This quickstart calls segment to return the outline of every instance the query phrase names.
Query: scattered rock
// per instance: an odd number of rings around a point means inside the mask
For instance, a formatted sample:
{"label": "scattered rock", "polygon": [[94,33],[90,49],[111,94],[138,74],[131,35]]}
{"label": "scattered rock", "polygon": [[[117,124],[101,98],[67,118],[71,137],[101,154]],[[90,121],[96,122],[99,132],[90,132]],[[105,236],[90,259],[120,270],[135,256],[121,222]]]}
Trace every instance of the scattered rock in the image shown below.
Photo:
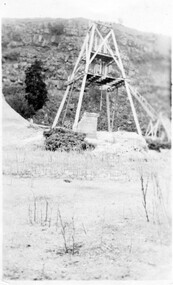
{"label": "scattered rock", "polygon": [[66,179],[65,181],[64,179],[64,182],[69,183],[71,183],[71,181]]}

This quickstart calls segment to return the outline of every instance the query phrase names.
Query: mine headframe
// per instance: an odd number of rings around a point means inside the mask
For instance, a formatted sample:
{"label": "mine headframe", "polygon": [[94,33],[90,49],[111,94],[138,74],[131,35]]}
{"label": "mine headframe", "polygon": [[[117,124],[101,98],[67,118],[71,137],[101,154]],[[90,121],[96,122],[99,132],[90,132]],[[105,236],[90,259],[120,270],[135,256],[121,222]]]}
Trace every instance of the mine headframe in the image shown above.
{"label": "mine headframe", "polygon": [[93,23],[91,27],[89,28],[72,72],[67,81],[67,87],[53,123],[52,128],[55,128],[58,123],[60,116],[66,102],[66,109],[64,113],[64,118],[65,118],[74,87],[80,84],[79,89],[80,90],[73,128],[77,132],[80,113],[85,89],[94,84],[100,87],[101,91],[106,90],[107,113],[108,125],[108,131],[111,131],[110,114],[109,91],[118,90],[119,87],[124,86],[129,100],[138,135],[142,135],[141,129],[139,123],[132,97],[136,98],[150,117],[152,123],[158,116],[154,110],[142,95],[139,94],[130,84],[128,79],[127,79],[119,51],[115,35],[112,27],[105,25],[103,30],[99,30],[102,25],[101,23]]}

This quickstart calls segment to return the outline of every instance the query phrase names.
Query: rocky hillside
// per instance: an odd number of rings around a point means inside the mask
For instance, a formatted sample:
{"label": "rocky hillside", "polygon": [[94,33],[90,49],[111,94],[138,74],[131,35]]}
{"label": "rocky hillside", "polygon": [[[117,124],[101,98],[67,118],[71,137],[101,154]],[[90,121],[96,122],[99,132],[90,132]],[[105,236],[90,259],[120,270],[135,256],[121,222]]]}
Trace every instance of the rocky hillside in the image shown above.
{"label": "rocky hillside", "polygon": [[[66,79],[71,73],[76,60],[89,25],[89,21],[84,19],[44,19],[12,19],[14,20],[4,19],[2,23],[2,58],[3,92],[8,103],[15,97],[20,99],[24,95],[24,89],[25,69],[37,58],[43,61],[46,77],[46,81],[49,98],[49,102],[35,115],[34,120],[37,122],[50,124],[54,117],[64,92]],[[126,72],[127,77],[131,79],[131,84],[136,87],[141,94],[148,99],[149,103],[159,112],[161,110],[170,115],[170,92],[171,48],[171,42],[170,38],[160,35],[144,33],[128,28],[118,24],[113,24],[113,26]],[[116,102],[115,131],[118,127],[130,130],[134,128],[134,123],[131,115],[129,103],[124,91],[120,92]],[[97,111],[99,104],[99,93],[97,89],[92,88],[86,91],[82,111],[87,110]],[[144,130],[147,122],[146,114],[142,111],[140,106],[135,102],[138,112],[141,125]],[[106,121],[105,98],[103,98],[103,109],[99,120],[99,127],[106,128]],[[66,115],[70,121],[74,116],[77,100],[77,94],[78,90],[75,90],[72,101],[73,109]]]}

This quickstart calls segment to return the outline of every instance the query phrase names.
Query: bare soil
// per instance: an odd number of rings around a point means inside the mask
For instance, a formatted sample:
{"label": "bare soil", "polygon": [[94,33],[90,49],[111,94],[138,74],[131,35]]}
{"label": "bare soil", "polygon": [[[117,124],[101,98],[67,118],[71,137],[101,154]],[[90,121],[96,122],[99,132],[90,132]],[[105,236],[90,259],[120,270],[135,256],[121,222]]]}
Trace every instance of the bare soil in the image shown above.
{"label": "bare soil", "polygon": [[[171,276],[171,226],[170,201],[170,179],[171,175],[170,158],[170,150],[159,153],[152,151],[137,159],[132,156],[117,157],[102,155],[93,155],[89,152],[84,154],[49,152],[37,149],[32,151],[14,148],[5,150],[3,156],[3,166],[4,172],[3,189],[3,280],[16,280],[20,279],[31,280],[59,279],[88,280],[98,279],[127,280],[159,280],[163,279],[170,280]],[[143,204],[141,177],[143,177],[145,191],[147,187],[147,207],[149,222],[147,222]]]}

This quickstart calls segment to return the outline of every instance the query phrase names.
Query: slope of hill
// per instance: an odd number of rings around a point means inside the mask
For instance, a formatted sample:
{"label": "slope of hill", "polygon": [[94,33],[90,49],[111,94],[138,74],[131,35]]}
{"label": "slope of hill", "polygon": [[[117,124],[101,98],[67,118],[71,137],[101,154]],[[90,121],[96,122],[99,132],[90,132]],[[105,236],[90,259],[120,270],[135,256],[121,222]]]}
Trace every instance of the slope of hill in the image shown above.
{"label": "slope of hill", "polygon": [[[11,103],[11,96],[15,96],[20,99],[20,96],[24,96],[24,87],[25,71],[26,67],[32,63],[36,57],[42,60],[45,68],[47,89],[49,96],[49,102],[44,106],[42,110],[38,111],[34,118],[35,122],[50,124],[53,120],[63,94],[65,89],[65,83],[73,68],[89,25],[89,21],[85,19],[20,19],[4,19],[2,25],[2,56],[3,92],[8,102]],[[171,49],[171,42],[169,37],[159,35],[144,33],[134,30],[118,24],[113,24],[114,31],[116,36],[122,58],[127,75],[131,80],[131,84],[139,89],[138,90],[159,113],[160,109],[170,115],[170,95]],[[124,92],[120,92],[116,104],[115,131],[119,128],[130,130],[134,130],[135,127],[127,97]],[[97,111],[99,102],[99,91],[92,88],[91,90],[86,92],[82,111],[87,110]],[[139,105],[135,102],[139,116],[140,123],[144,130],[148,121],[145,114]],[[106,117],[105,98],[103,100],[103,109],[100,117],[99,128],[107,129]],[[74,93],[72,102],[74,106],[73,110],[67,114],[67,119],[71,121],[74,116],[75,109],[77,101],[77,89]]]}
{"label": "slope of hill", "polygon": [[38,145],[42,145],[44,140],[42,135],[43,131],[37,128],[38,129],[31,128],[30,123],[26,120],[23,118],[9,106],[3,98],[2,103],[2,119],[3,135],[2,139],[3,147],[6,148],[11,148],[24,146],[31,145],[29,146]]}

